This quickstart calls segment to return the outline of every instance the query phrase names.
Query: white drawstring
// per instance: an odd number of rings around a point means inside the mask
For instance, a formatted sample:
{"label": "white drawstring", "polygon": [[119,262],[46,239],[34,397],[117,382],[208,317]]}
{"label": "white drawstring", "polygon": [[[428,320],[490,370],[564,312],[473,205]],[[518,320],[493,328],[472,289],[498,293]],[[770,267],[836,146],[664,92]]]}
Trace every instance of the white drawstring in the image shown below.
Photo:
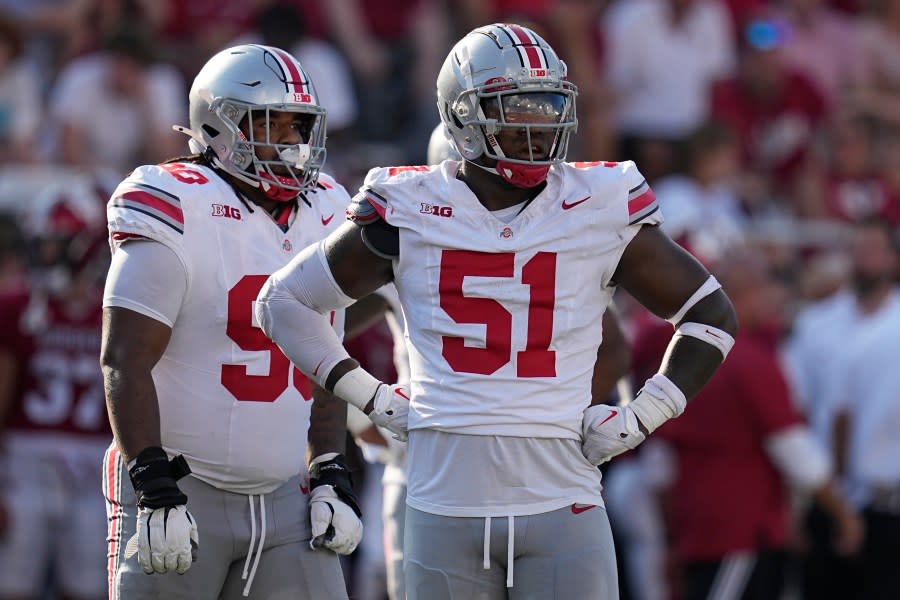
{"label": "white drawstring", "polygon": [[514,559],[513,555],[514,537],[514,516],[508,516],[508,537],[507,560],[507,573],[506,588],[513,588],[513,567]]}
{"label": "white drawstring", "polygon": [[[506,587],[509,588],[513,587],[513,575],[514,571],[513,567],[514,559],[514,516],[508,516],[508,535],[507,558],[507,572]],[[483,547],[483,567],[486,571],[490,569],[490,560],[489,556],[490,550],[491,516],[486,516],[485,521]]]}
{"label": "white drawstring", "polygon": [[255,558],[248,574],[248,567],[253,556],[254,552],[254,546],[256,535],[256,525],[255,510],[253,501],[254,495],[249,495],[251,526],[250,545],[247,555],[242,575],[242,580],[246,580],[246,584],[242,593],[244,597],[249,596],[250,589],[255,576],[264,546],[266,534],[266,516],[264,495],[258,495],[260,507],[260,535]]}
{"label": "white drawstring", "polygon": [[486,571],[490,569],[490,561],[489,556],[490,542],[491,516],[485,517],[485,522],[483,546],[483,567]]}
{"label": "white drawstring", "polygon": [[256,528],[255,509],[253,501],[253,495],[248,496],[249,501],[251,525],[250,546],[248,550],[242,575],[242,580],[246,580],[248,576],[248,569],[252,557],[256,533]]}

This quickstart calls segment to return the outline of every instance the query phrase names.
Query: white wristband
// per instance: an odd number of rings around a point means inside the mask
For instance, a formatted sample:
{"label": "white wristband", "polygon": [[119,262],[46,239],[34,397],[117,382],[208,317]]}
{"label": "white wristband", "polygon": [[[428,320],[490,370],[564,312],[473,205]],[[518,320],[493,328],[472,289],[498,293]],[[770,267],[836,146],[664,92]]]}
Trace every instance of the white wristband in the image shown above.
{"label": "white wristband", "polygon": [[709,295],[721,288],[720,283],[716,280],[714,276],[710,275],[707,279],[692,295],[675,314],[667,319],[673,326],[678,324],[684,317],[687,312],[697,303]]}
{"label": "white wristband", "polygon": [[657,373],[645,382],[644,386],[639,392],[634,400],[628,405],[637,417],[641,424],[651,433],[666,421],[683,413],[687,403],[686,396],[670,379],[661,373]]}
{"label": "white wristband", "polygon": [[722,354],[724,360],[727,356],[735,342],[734,338],[728,333],[720,329],[707,324],[691,322],[685,322],[679,325],[673,337],[673,340],[681,336],[687,336],[695,338],[705,342],[717,348]]}
{"label": "white wristband", "polygon": [[334,384],[333,394],[362,410],[374,396],[376,391],[382,382],[375,378],[361,367],[357,367],[346,373]]}

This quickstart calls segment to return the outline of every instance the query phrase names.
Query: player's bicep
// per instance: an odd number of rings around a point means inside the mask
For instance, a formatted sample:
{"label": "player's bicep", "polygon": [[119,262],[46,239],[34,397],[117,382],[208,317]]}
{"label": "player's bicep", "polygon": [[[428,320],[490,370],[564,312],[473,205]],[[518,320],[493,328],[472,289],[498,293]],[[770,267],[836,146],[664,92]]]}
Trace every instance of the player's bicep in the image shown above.
{"label": "player's bicep", "polygon": [[362,235],[363,227],[349,220],[325,240],[325,254],[334,279],[344,293],[352,298],[362,298],[393,279],[392,260],[376,255],[365,242]]}
{"label": "player's bicep", "polygon": [[101,366],[123,374],[132,373],[148,373],[163,355],[171,336],[171,328],[160,321],[130,309],[116,306],[108,306],[103,309],[103,316],[101,336]]}
{"label": "player's bicep", "polygon": [[626,248],[613,277],[614,282],[626,290],[639,302],[658,316],[665,318],[672,317],[709,277],[708,272],[690,253],[671,240],[658,226],[644,225]]}

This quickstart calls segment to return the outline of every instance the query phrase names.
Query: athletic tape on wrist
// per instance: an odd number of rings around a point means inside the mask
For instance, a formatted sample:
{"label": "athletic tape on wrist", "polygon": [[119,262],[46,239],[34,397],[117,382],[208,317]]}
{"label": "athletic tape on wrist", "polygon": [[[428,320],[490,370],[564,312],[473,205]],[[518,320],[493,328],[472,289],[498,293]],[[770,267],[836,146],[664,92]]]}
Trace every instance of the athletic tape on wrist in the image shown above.
{"label": "athletic tape on wrist", "polygon": [[721,284],[716,280],[714,276],[710,275],[706,281],[700,286],[674,315],[666,320],[674,326],[678,324],[688,311],[696,304],[704,298],[721,288]]}
{"label": "athletic tape on wrist", "polygon": [[360,367],[357,367],[343,375],[334,385],[333,394],[362,410],[374,396],[378,388],[383,383]]}
{"label": "athletic tape on wrist", "polygon": [[724,360],[732,348],[735,342],[734,338],[726,332],[718,328],[706,324],[691,322],[686,322],[677,327],[673,340],[681,336],[687,336],[695,338],[705,342],[717,348],[722,354]]}
{"label": "athletic tape on wrist", "polygon": [[683,413],[687,403],[685,394],[667,377],[660,372],[647,380],[635,399],[628,405],[648,431],[652,432],[666,421]]}

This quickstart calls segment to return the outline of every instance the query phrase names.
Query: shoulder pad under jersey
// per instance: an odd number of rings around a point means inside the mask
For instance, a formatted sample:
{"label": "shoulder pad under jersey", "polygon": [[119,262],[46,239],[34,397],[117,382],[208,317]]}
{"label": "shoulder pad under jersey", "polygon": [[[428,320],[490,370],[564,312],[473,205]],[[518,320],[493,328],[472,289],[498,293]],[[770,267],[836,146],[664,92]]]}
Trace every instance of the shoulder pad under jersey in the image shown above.
{"label": "shoulder pad under jersey", "polygon": [[181,246],[185,228],[185,210],[188,205],[186,201],[192,196],[207,192],[206,183],[214,186],[227,185],[210,169],[202,165],[187,163],[169,163],[161,165],[145,165],[137,168],[119,184],[112,194],[107,206],[107,218],[111,241],[114,246],[130,238],[147,238],[164,243],[174,248]]}
{"label": "shoulder pad under jersey", "polygon": [[399,189],[407,187],[427,173],[436,168],[424,165],[410,166],[376,167],[369,171],[362,186],[359,191],[352,199],[347,211],[347,218],[363,226],[380,218],[390,223],[390,218],[387,214],[391,199]]}
{"label": "shoulder pad under jersey", "polygon": [[633,161],[612,162],[608,161],[566,163],[585,177],[592,190],[597,186],[605,187],[610,186],[615,193],[615,201],[622,203],[627,215],[623,213],[623,217],[628,225],[659,224],[663,220],[655,194]]}
{"label": "shoulder pad under jersey", "polygon": [[333,210],[340,215],[345,211],[350,202],[350,197],[344,186],[338,183],[332,176],[320,172],[316,186],[312,189],[302,194],[301,197],[305,199],[311,204],[316,205],[323,210]]}

